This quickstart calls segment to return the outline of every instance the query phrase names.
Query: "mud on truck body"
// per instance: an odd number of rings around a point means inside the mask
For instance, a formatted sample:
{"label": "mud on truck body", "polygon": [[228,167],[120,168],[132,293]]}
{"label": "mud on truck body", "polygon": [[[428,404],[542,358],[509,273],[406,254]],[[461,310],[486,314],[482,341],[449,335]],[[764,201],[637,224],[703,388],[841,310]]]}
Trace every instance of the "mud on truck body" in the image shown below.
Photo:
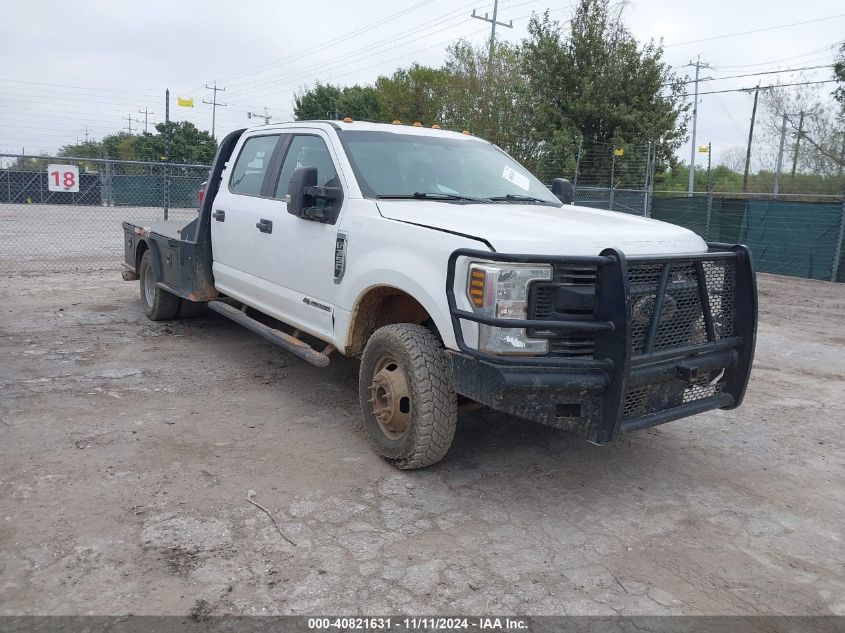
{"label": "mud on truck body", "polygon": [[141,295],[150,319],[168,319],[194,315],[206,305],[307,361],[325,367],[334,351],[360,359],[359,398],[369,439],[378,454],[399,468],[419,468],[441,460],[452,442],[459,406],[488,406],[522,418],[564,429],[602,446],[622,434],[713,409],[733,409],[742,403],[753,359],[757,317],[757,295],[751,255],[745,246],[710,243],[682,228],[648,219],[573,205],[570,183],[556,178],[550,190],[496,146],[468,135],[410,126],[326,121],[271,125],[232,132],[221,142],[196,219],[190,222],[124,222],[124,279],[140,279]]}

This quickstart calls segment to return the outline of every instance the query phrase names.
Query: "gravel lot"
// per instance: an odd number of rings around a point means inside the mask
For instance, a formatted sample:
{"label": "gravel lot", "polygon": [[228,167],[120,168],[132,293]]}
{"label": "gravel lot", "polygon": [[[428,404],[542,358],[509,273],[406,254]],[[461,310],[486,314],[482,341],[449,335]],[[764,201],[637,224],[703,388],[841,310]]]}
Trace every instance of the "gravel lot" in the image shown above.
{"label": "gravel lot", "polygon": [[[372,453],[358,424],[355,362],[338,357],[324,371],[305,364],[234,324],[214,316],[190,322],[152,324],[142,316],[136,283],[125,283],[113,272],[2,277],[0,289],[0,614],[374,613],[619,614],[845,614],[845,477],[842,430],[845,413],[845,286],[760,275],[761,319],[758,354],[746,404],[735,412],[713,412],[631,435],[601,449],[546,427],[491,413],[462,414],[454,447],[443,463],[426,471],[395,472]],[[261,510],[247,502],[248,491],[275,516],[290,545]]]}

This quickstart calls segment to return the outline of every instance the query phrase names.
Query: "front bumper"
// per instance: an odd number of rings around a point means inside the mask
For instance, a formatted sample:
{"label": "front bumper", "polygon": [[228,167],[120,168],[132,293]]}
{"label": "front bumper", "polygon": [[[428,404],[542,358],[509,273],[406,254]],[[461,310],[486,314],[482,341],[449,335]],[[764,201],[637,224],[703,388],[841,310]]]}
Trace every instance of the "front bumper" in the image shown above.
{"label": "front bumper", "polygon": [[[711,244],[709,253],[679,256],[626,258],[622,252],[609,248],[596,257],[557,257],[503,254],[463,249],[454,252],[448,261],[447,296],[459,351],[447,352],[455,391],[498,410],[577,433],[593,443],[604,444],[621,434],[716,408],[731,409],[742,403],[754,354],[757,317],[757,292],[750,252],[742,245]],[[548,263],[556,267],[595,267],[595,307],[590,319],[507,320],[484,317],[457,308],[454,291],[456,262],[461,256],[490,261]],[[590,357],[568,358],[545,356],[515,358],[484,354],[466,345],[461,324],[462,319],[504,327],[522,327],[556,333],[548,337],[587,333],[593,347]],[[684,310],[685,319],[699,324],[698,337],[685,341],[677,336],[667,306],[675,313]],[[684,293],[674,294],[672,273],[684,276]],[[652,285],[645,284],[643,270],[652,275]],[[651,314],[644,317],[643,305],[651,306]],[[631,316],[633,303],[638,314]]]}

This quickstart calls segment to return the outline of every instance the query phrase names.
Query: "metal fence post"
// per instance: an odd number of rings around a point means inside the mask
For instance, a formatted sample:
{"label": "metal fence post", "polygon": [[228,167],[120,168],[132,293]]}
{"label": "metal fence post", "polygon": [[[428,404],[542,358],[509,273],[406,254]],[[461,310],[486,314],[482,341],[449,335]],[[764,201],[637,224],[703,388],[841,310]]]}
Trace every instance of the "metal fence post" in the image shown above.
{"label": "metal fence post", "polygon": [[573,188],[577,187],[581,156],[582,151],[583,137],[579,137],[579,141],[577,150],[575,170],[573,182]]}
{"label": "metal fence post", "polygon": [[649,199],[651,187],[650,180],[651,172],[652,150],[652,145],[650,140],[647,145],[647,158],[645,170],[644,190],[643,211],[643,217],[649,217],[650,200]]}
{"label": "metal fence post", "polygon": [[843,240],[845,237],[845,192],[843,192],[843,197],[837,242],[834,254],[831,276],[831,281],[837,281],[838,272],[842,262],[843,252]]}
{"label": "metal fence post", "polygon": [[614,145],[613,151],[611,167],[610,179],[609,202],[609,210],[613,211],[614,199],[614,184],[615,172],[616,150]]}

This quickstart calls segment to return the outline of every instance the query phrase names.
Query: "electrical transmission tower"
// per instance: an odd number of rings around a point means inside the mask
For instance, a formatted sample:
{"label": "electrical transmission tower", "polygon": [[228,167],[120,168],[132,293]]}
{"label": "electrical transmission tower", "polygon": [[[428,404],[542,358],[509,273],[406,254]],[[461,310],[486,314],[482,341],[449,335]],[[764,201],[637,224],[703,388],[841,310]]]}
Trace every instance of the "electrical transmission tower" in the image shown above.
{"label": "electrical transmission tower", "polygon": [[472,13],[471,17],[491,23],[491,33],[489,51],[489,61],[492,62],[495,40],[496,26],[498,25],[507,28],[513,28],[513,23],[511,19],[508,23],[500,22],[497,20],[498,8],[498,0],[494,0],[494,4],[492,18],[488,17],[488,13],[486,13],[482,16],[476,13],[475,8]]}
{"label": "electrical transmission tower", "polygon": [[700,54],[696,61],[688,63],[686,66],[695,68],[693,115],[692,122],[693,120],[691,140],[691,155],[689,169],[689,175],[688,194],[691,195],[694,191],[694,177],[696,150],[697,118],[699,87],[699,73],[702,68],[708,68],[712,69],[713,67],[700,61]]}
{"label": "electrical transmission tower", "polygon": [[213,105],[212,114],[212,137],[216,138],[215,134],[216,116],[216,106],[224,107],[227,105],[225,104],[217,102],[216,95],[218,91],[225,91],[225,88],[218,88],[215,81],[212,87],[206,84],[205,88],[213,91],[213,96],[211,101],[203,100],[203,104]]}

